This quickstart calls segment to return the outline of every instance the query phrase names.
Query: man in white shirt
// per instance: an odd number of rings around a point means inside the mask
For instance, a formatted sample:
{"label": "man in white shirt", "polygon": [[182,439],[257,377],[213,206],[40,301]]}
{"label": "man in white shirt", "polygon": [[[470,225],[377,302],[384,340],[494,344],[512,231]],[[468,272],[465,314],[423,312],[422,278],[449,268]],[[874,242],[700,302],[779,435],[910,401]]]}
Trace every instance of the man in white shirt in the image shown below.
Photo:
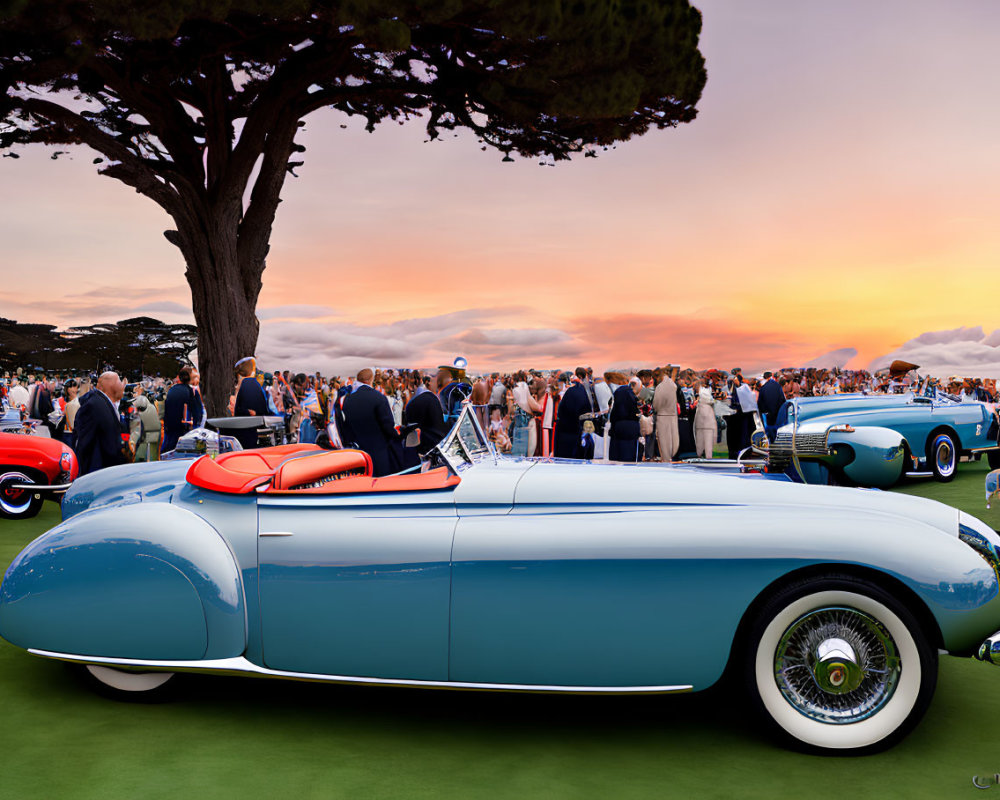
{"label": "man in white shirt", "polygon": [[29,393],[26,387],[20,381],[19,377],[16,374],[11,376],[12,385],[8,393],[8,400],[9,404],[12,408],[27,407],[29,400]]}

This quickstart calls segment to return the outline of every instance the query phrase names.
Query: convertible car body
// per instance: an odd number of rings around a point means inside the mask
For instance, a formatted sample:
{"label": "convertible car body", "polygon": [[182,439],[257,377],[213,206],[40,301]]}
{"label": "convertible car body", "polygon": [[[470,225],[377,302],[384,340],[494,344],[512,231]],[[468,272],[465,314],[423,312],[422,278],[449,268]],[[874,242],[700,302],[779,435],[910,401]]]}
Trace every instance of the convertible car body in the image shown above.
{"label": "convertible car body", "polygon": [[888,747],[916,724],[933,695],[939,651],[993,658],[991,634],[1000,626],[1000,538],[986,525],[945,505],[906,496],[852,489],[798,485],[779,476],[720,471],[689,465],[611,465],[504,458],[493,452],[468,409],[420,472],[373,479],[367,454],[300,445],[108,469],[77,481],[63,502],[64,522],[29,545],[11,564],[0,587],[0,636],[37,655],[78,663],[91,678],[124,695],[162,690],[175,672],[213,672],[353,683],[580,693],[668,693],[707,689],[727,674],[746,683],[751,701],[777,733],[814,750],[862,750]]}
{"label": "convertible car body", "polygon": [[999,430],[995,410],[981,402],[960,402],[940,393],[928,398],[911,392],[906,394],[850,394],[803,398],[786,403],[787,424],[779,428],[769,453],[770,469],[785,471],[809,483],[845,482],[863,486],[884,488],[893,485],[904,475],[925,476],[948,482],[954,477],[960,455],[987,455],[992,465],[1000,466]]}
{"label": "convertible car body", "polygon": [[77,476],[79,468],[75,455],[68,446],[54,439],[18,433],[0,433],[0,519],[16,519],[36,516],[45,498],[55,499],[68,489],[71,483]]}

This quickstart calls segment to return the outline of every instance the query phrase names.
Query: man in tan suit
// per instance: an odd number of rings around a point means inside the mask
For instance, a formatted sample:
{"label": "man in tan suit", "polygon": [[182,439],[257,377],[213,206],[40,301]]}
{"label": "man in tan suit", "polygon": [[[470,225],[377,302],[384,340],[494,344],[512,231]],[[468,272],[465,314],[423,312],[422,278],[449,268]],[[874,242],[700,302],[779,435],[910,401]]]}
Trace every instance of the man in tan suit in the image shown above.
{"label": "man in tan suit", "polygon": [[653,409],[656,417],[655,424],[657,442],[661,461],[671,461],[678,451],[679,447],[678,413],[677,406],[677,386],[673,378],[677,373],[677,367],[669,367],[659,371],[659,382],[656,387],[653,398]]}

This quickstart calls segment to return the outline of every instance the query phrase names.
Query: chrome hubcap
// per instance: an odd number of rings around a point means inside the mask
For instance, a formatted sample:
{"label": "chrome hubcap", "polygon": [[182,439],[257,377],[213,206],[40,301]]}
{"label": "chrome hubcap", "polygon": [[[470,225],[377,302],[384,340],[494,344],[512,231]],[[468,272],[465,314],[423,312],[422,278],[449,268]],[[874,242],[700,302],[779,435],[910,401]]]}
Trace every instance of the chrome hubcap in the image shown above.
{"label": "chrome hubcap", "polygon": [[25,510],[31,501],[31,495],[25,490],[18,488],[14,488],[16,485],[30,483],[29,479],[21,473],[11,472],[0,475],[0,506],[5,511],[12,514],[16,514]]}
{"label": "chrome hubcap", "polygon": [[944,475],[950,474],[954,468],[954,450],[951,444],[950,440],[943,438],[938,440],[936,448],[936,459],[938,471]]}
{"label": "chrome hubcap", "polygon": [[851,645],[843,639],[832,638],[821,641],[816,647],[814,655],[813,676],[818,686],[823,690],[832,694],[843,694],[856,690],[863,680],[864,674],[857,662],[857,657]]}
{"label": "chrome hubcap", "polygon": [[901,665],[896,644],[884,626],[874,618],[856,609],[831,607],[811,611],[793,622],[783,634],[775,651],[774,670],[776,683],[786,700],[803,715],[826,723],[843,724],[863,720],[875,713],[890,699],[899,680]]}

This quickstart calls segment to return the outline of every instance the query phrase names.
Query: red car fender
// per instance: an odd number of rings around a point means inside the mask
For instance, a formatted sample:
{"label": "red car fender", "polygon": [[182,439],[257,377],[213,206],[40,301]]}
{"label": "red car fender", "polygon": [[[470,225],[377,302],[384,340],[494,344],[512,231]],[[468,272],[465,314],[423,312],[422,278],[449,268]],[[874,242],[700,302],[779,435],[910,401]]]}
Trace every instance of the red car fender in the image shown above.
{"label": "red car fender", "polygon": [[77,458],[71,449],[61,441],[44,437],[20,434],[0,433],[0,467],[27,468],[43,474],[47,483],[55,483],[61,472],[70,473],[67,482],[74,480],[78,476],[79,468]]}

